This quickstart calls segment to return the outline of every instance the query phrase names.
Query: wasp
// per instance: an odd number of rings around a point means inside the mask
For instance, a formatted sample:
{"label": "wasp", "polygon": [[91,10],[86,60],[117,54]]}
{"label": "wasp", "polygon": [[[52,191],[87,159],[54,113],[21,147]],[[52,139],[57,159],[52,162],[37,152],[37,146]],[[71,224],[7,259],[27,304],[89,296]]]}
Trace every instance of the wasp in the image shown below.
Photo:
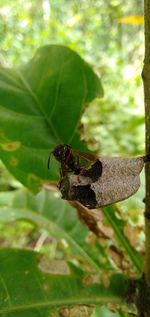
{"label": "wasp", "polygon": [[60,171],[61,177],[64,177],[68,172],[72,172],[73,174],[78,175],[80,174],[83,169],[84,171],[84,166],[80,164],[80,158],[82,158],[86,161],[93,162],[96,160],[96,156],[92,154],[82,153],[84,152],[78,152],[72,149],[69,145],[65,144],[61,144],[57,146],[54,149],[50,154],[48,161],[48,168],[50,168],[50,162],[51,154],[53,154],[57,161],[60,162],[61,166]]}

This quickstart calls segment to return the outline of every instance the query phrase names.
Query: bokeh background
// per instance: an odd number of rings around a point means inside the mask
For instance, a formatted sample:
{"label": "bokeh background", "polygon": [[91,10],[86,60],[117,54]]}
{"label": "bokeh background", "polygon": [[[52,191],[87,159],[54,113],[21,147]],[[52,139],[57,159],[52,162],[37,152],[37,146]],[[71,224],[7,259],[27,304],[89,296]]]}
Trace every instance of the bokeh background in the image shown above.
{"label": "bokeh background", "polygon": [[143,9],[143,0],[126,1],[120,0],[51,0],[18,0],[14,1],[10,0],[0,0],[0,62],[6,66],[17,66],[23,62],[27,62],[33,55],[39,46],[47,44],[64,44],[75,50],[92,65],[101,77],[105,93],[105,97],[103,101],[97,101],[89,107],[86,110],[82,120],[85,126],[84,131],[86,139],[96,149],[102,154],[119,154],[136,155],[143,154],[144,150],[144,119],[143,90],[141,78],[141,73],[143,65],[144,52]]}
{"label": "bokeh background", "polygon": [[[80,127],[82,138],[87,142],[90,149],[96,150],[99,155],[113,156],[117,155],[124,156],[136,156],[144,154],[144,140],[145,136],[144,125],[144,108],[143,87],[141,77],[144,55],[143,0],[137,0],[58,0],[0,0],[0,63],[4,66],[12,66],[17,67],[21,64],[27,62],[34,54],[38,47],[47,44],[62,44],[68,46],[76,51],[93,66],[98,75],[101,77],[104,90],[104,96],[103,100],[96,100],[91,104],[86,106],[84,114],[83,114]],[[37,233],[34,227],[30,224],[12,224],[8,227],[1,225],[2,233],[0,240],[2,246],[33,244],[34,236],[37,242]],[[124,203],[119,205],[126,219],[130,215],[132,223],[143,225],[142,214],[144,207],[143,201],[144,195],[144,173],[142,179],[142,186],[138,193],[132,198]],[[0,169],[0,193],[7,192],[11,204],[11,196],[14,188],[21,188],[21,185],[12,177],[1,162]],[[1,206],[6,198],[1,195]],[[141,231],[141,241],[144,241],[142,230]]]}

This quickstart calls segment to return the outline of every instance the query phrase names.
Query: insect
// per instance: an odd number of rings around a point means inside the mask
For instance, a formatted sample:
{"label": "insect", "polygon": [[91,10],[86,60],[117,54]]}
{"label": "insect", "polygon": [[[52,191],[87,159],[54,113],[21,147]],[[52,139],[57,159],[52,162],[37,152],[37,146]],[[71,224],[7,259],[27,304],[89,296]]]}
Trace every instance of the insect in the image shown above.
{"label": "insect", "polygon": [[81,171],[84,170],[84,165],[83,167],[80,163],[80,158],[83,158],[84,160],[92,162],[96,160],[96,156],[95,155],[79,152],[73,150],[69,145],[65,144],[61,144],[57,146],[56,146],[52,152],[50,154],[48,161],[48,168],[50,168],[50,162],[51,154],[53,154],[57,161],[61,163],[60,173],[62,177],[66,175],[69,172],[71,172],[75,174],[76,175],[80,174]]}

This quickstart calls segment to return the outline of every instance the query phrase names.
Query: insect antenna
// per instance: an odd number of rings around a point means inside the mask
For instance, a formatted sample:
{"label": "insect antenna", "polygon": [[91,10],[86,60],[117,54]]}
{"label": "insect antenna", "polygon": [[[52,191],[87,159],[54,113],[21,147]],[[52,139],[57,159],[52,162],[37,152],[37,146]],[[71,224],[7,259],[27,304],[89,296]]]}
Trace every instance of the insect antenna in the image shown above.
{"label": "insect antenna", "polygon": [[48,169],[50,169],[50,163],[52,151],[51,151],[49,155],[48,162]]}

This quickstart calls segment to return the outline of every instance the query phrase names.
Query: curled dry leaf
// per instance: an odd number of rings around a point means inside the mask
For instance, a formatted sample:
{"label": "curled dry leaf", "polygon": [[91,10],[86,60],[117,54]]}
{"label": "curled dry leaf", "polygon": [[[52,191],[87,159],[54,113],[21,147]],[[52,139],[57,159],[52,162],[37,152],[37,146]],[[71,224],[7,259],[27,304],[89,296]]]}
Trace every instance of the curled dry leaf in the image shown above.
{"label": "curled dry leaf", "polygon": [[73,202],[70,202],[72,206],[76,208],[78,213],[79,219],[80,219],[82,223],[86,224],[89,229],[96,234],[99,238],[110,239],[112,238],[113,234],[113,230],[109,227],[105,225],[103,220],[103,216],[100,210],[96,209],[92,210],[92,211],[85,207],[81,204],[76,201],[71,201]]}
{"label": "curled dry leaf", "polygon": [[108,157],[103,157],[97,159],[93,165],[88,169],[84,169],[77,175],[66,175],[60,182],[59,187],[63,198],[69,200],[78,201],[85,206],[90,209],[94,209],[99,207],[106,206],[125,199],[129,197],[135,193],[138,189],[140,185],[140,179],[139,175],[144,165],[145,161],[145,157],[125,158],[116,157],[112,158]]}

